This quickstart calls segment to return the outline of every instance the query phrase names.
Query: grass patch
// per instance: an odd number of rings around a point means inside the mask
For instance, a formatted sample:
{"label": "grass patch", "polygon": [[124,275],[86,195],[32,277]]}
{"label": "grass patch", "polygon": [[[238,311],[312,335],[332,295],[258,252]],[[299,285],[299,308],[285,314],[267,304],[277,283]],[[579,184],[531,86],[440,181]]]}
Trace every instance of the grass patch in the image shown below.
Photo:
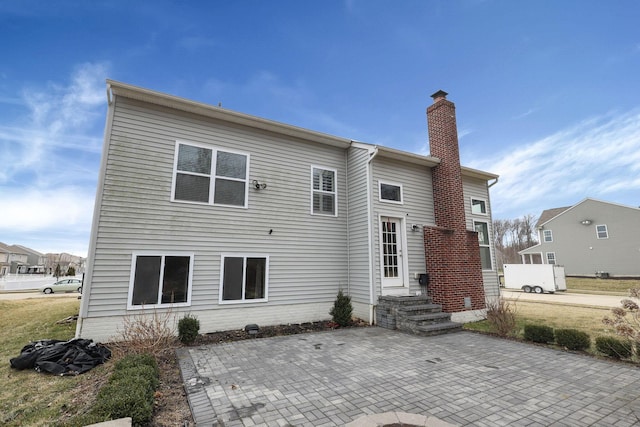
{"label": "grass patch", "polygon": [[76,323],[55,324],[60,320],[78,313],[80,303],[77,299],[59,298],[40,298],[12,301],[0,301],[0,328],[3,332],[3,337],[0,343],[0,358],[4,361],[0,366],[0,374],[3,379],[3,385],[0,389],[0,426],[20,426],[24,425],[37,426],[59,425],[61,420],[82,410],[74,401],[81,390],[82,382],[89,375],[98,375],[106,369],[104,365],[77,377],[60,377],[39,373],[32,370],[17,371],[10,367],[9,359],[18,356],[22,348],[31,341],[46,339],[68,340],[74,337]]}
{"label": "grass patch", "polygon": [[572,291],[577,291],[581,290],[592,291],[613,292],[627,294],[629,289],[634,288],[640,288],[640,280],[636,279],[606,279],[590,278],[566,277],[567,290]]}

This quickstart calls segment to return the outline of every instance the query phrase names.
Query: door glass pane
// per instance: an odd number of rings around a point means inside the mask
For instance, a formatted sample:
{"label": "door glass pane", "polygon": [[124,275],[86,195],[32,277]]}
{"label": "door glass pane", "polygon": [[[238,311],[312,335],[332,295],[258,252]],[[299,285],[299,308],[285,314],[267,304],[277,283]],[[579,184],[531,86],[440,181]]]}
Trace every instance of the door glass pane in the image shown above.
{"label": "door glass pane", "polygon": [[132,305],[158,304],[158,295],[160,275],[161,256],[138,256],[136,259]]}
{"label": "door glass pane", "polygon": [[218,178],[216,181],[214,200],[214,204],[219,204],[239,206],[245,206],[245,190],[246,186],[244,181],[232,181]]}
{"label": "door glass pane", "polygon": [[245,260],[241,257],[226,257],[224,260],[223,287],[223,300],[242,300],[243,265]]}
{"label": "door glass pane", "polygon": [[185,171],[206,174],[211,174],[212,154],[212,150],[204,148],[181,144],[179,147],[177,169],[180,171]]}
{"label": "door glass pane", "polygon": [[245,293],[245,299],[261,299],[265,297],[266,262],[266,258],[247,258]]}
{"label": "door glass pane", "polygon": [[209,202],[209,198],[210,178],[201,176],[181,174],[179,172],[176,177],[176,185],[174,198],[178,200],[183,200],[207,203]]}
{"label": "door glass pane", "polygon": [[186,256],[165,256],[165,262],[161,303],[178,303],[187,301],[188,282],[189,272],[190,257]]}
{"label": "door glass pane", "polygon": [[383,261],[384,278],[394,278],[398,277],[398,267],[396,223],[389,221],[382,221],[382,239]]}
{"label": "door glass pane", "polygon": [[216,176],[221,176],[242,179],[246,179],[246,164],[247,158],[245,155],[218,151],[216,165]]}

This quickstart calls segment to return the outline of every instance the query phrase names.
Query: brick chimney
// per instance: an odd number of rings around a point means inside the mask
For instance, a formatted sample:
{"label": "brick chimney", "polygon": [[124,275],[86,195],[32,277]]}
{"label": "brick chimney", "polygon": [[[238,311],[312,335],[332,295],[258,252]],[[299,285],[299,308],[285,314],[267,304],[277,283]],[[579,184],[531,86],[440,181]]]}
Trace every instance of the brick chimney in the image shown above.
{"label": "brick chimney", "polygon": [[445,312],[455,312],[485,308],[485,299],[479,246],[477,233],[467,229],[455,110],[455,104],[446,99],[447,93],[441,90],[431,95],[435,102],[427,108],[428,133],[431,155],[440,159],[440,164],[432,168],[432,175],[435,227],[424,227],[424,237],[426,266],[430,279],[428,291],[434,302],[442,305]]}

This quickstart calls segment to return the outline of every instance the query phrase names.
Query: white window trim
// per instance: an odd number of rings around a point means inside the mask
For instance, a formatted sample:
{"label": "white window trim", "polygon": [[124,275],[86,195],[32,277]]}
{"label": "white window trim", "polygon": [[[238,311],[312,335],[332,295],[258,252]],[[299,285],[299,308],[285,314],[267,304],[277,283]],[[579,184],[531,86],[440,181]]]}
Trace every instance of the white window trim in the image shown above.
{"label": "white window trim", "polygon": [[[379,201],[383,203],[388,203],[392,204],[403,205],[404,203],[404,199],[403,188],[402,184],[388,181],[380,180],[378,182],[378,191]],[[400,201],[391,200],[385,199],[382,198],[382,193],[381,188],[382,184],[387,185],[399,187],[400,191]]]}
{"label": "white window trim", "polygon": [[[543,242],[548,243],[553,242],[553,235],[552,230],[548,229],[544,229],[546,230],[542,230],[542,234]],[[548,232],[549,232],[550,236],[550,240],[548,240],[547,241],[545,233]]]}
{"label": "white window trim", "polygon": [[[149,251],[137,251],[132,253],[132,257],[130,267],[130,277],[127,301],[127,310],[141,310],[151,308],[164,308],[183,307],[191,305],[192,281],[193,275],[194,259],[195,255],[191,252],[171,252]],[[133,305],[132,302],[134,287],[134,283],[137,259],[140,256],[158,256],[162,258],[160,268],[160,281],[157,286],[160,287],[164,273],[165,257],[170,256],[190,257],[189,268],[189,273],[187,287],[187,302],[162,304],[161,303],[142,305]],[[161,293],[159,287],[158,298],[161,299]]]}
{"label": "white window trim", "polygon": [[[609,237],[608,232],[608,228],[606,224],[599,224],[601,225],[596,225],[595,230],[597,239],[608,239]],[[605,227],[605,229],[606,237],[601,237],[599,236],[598,227]]]}
{"label": "white window trim", "polygon": [[[488,216],[488,203],[486,199],[475,197],[470,197],[470,211],[472,215]],[[485,211],[484,213],[477,213],[473,212],[473,202],[475,201],[480,201],[484,203]]]}
{"label": "white window trim", "polygon": [[[315,165],[311,165],[310,170],[310,214],[314,216],[334,217],[338,217],[338,177],[336,169],[323,166]],[[334,209],[335,213],[333,214],[318,213],[314,212],[313,207],[313,196],[316,191],[321,193],[328,194],[333,194],[334,196],[335,205]],[[321,190],[315,190],[313,183],[313,173],[314,169],[325,170],[334,172],[334,191],[330,192]]]}
{"label": "white window trim", "polygon": [[[246,152],[213,146],[206,144],[182,140],[176,140],[174,155],[172,183],[170,200],[171,202],[200,205],[204,205],[248,209],[248,203],[250,167],[250,154]],[[208,203],[203,202],[175,199],[175,189],[178,173],[177,168],[179,149],[179,145],[187,145],[212,150],[212,162],[210,174],[204,174],[189,172],[187,174],[198,176],[205,176],[210,178],[209,199]],[[218,204],[214,203],[216,174],[217,151],[221,151],[246,156],[246,177],[244,180],[236,178],[226,177],[219,178],[238,182],[245,181],[245,197],[243,206],[223,204]]]}
{"label": "white window trim", "polygon": [[483,223],[487,225],[487,231],[489,242],[489,243],[485,245],[481,245],[478,240],[478,246],[481,247],[488,247],[489,249],[491,268],[489,269],[484,269],[483,267],[482,271],[494,271],[493,249],[491,243],[491,230],[489,221],[483,220],[473,220],[473,231],[476,231],[476,223]]}
{"label": "white window trim", "polygon": [[[220,269],[219,292],[219,304],[223,305],[232,304],[247,304],[268,302],[269,281],[270,261],[270,256],[262,253],[222,253],[220,257]],[[243,267],[243,299],[239,300],[223,300],[224,270],[224,259],[227,257],[244,258]],[[259,299],[244,299],[244,291],[246,275],[245,276],[246,266],[246,258],[265,258],[265,298]]]}
{"label": "white window trim", "polygon": [[551,255],[552,253],[554,262],[552,265],[557,265],[557,260],[555,252],[546,252],[545,255],[545,263],[547,264],[551,264],[549,261],[549,255]]}

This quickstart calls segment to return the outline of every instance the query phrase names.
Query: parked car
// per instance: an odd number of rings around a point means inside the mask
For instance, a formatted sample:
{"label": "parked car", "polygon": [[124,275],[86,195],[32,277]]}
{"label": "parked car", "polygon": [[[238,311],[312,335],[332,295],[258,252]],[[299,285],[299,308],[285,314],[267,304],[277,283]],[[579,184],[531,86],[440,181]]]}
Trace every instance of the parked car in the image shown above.
{"label": "parked car", "polygon": [[82,292],[82,286],[83,282],[79,279],[64,279],[59,281],[52,284],[44,285],[39,288],[43,293],[47,294],[59,292],[71,292],[76,291],[80,293]]}

